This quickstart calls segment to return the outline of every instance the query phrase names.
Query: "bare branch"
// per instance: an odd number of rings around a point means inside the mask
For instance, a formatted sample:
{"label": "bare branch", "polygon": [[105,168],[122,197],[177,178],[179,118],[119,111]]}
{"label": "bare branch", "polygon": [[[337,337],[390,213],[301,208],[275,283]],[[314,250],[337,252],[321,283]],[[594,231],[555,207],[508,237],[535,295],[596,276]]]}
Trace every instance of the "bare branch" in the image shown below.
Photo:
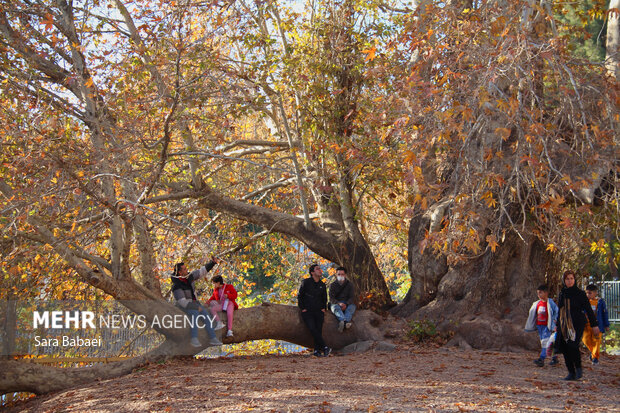
{"label": "bare branch", "polygon": [[225,152],[233,148],[240,146],[247,147],[245,146],[262,147],[269,147],[288,148],[289,144],[286,142],[279,142],[259,140],[237,140],[217,147],[213,149],[217,151]]}

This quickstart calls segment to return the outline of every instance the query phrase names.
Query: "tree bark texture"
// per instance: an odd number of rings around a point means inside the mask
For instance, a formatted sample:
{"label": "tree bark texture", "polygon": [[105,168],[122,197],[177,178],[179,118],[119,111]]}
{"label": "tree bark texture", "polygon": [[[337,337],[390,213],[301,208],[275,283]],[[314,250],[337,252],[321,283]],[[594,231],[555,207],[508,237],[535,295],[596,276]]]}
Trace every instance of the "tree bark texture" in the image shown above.
{"label": "tree bark texture", "polygon": [[[537,340],[523,331],[529,308],[537,298],[536,288],[543,283],[554,285],[555,276],[552,257],[545,249],[544,245],[532,236],[523,241],[514,233],[508,233],[503,243],[492,253],[489,249],[481,255],[459,264],[449,265],[444,256],[438,256],[427,250],[421,253],[419,245],[431,223],[429,215],[411,219],[409,237],[409,264],[412,280],[412,286],[403,304],[392,311],[399,316],[431,320],[443,331],[454,331],[454,343],[476,348],[509,350],[515,348],[534,348],[540,345]],[[554,298],[558,291],[551,291]]]}
{"label": "tree bark texture", "polygon": [[[130,373],[134,369],[143,364],[177,356],[198,354],[204,348],[195,348],[189,345],[190,332],[182,329],[166,335],[178,338],[178,342],[168,338],[158,347],[145,355],[124,361],[81,368],[63,368],[42,366],[35,363],[10,360],[0,360],[0,394],[25,391],[41,394],[59,390],[98,380],[108,379]],[[285,305],[265,303],[260,306],[240,309],[235,312],[234,327],[234,337],[222,337],[225,328],[216,332],[226,345],[253,340],[268,339],[281,340],[308,347],[313,347],[313,340],[301,317],[301,313],[298,307]],[[392,330],[400,327],[397,321],[392,318],[385,319],[375,313],[365,310],[359,310],[354,315],[352,328],[339,333],[337,329],[338,324],[332,313],[326,313],[323,329],[323,335],[327,345],[337,350],[359,341],[383,341],[386,336],[393,336]],[[206,333],[202,330],[199,338],[202,343],[207,343]]]}
{"label": "tree bark texture", "polygon": [[610,75],[617,79],[620,77],[620,0],[611,0],[609,6],[607,25],[606,56],[605,65]]}

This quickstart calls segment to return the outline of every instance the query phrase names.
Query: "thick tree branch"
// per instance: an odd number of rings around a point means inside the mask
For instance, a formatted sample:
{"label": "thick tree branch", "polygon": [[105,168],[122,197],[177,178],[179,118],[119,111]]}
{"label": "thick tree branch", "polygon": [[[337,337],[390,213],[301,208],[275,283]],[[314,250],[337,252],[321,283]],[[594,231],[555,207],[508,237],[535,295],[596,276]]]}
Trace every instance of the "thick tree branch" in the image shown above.
{"label": "thick tree branch", "polygon": [[259,206],[231,199],[223,196],[206,188],[192,195],[197,198],[201,206],[228,214],[238,218],[261,226],[267,230],[291,236],[301,241],[318,254],[335,262],[340,262],[334,252],[338,250],[339,241],[326,231],[316,226],[307,227],[304,220],[290,215]]}
{"label": "thick tree branch", "polygon": [[617,80],[620,78],[620,0],[610,0],[607,16],[607,27],[606,50],[606,54],[605,65],[610,75]]}
{"label": "thick tree branch", "polygon": [[25,41],[12,27],[9,22],[5,12],[0,12],[0,30],[8,45],[13,48],[33,67],[44,73],[54,82],[58,84],[63,85],[73,92],[79,94],[79,91],[73,86],[69,84],[68,80],[70,79],[71,73],[53,62],[40,56],[35,50],[26,45]]}
{"label": "thick tree branch", "polygon": [[200,190],[190,189],[152,198],[145,200],[145,204],[150,204],[165,201],[193,198],[198,200],[201,206],[236,217],[245,221],[259,225],[272,232],[276,232],[296,238],[303,242],[311,249],[321,256],[336,262],[341,262],[335,251],[339,250],[340,241],[326,231],[314,225],[309,229],[304,225],[304,220],[291,215],[275,211],[267,208],[228,198],[207,188]]}

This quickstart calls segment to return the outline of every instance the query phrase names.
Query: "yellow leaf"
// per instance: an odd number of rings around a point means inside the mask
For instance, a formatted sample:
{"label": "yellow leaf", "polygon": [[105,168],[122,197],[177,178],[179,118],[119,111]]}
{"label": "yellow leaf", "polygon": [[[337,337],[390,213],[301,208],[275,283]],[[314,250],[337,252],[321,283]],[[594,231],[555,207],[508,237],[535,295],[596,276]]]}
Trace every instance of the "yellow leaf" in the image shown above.
{"label": "yellow leaf", "polygon": [[548,251],[555,252],[557,249],[553,243],[552,243],[548,244],[548,245],[546,249]]}
{"label": "yellow leaf", "polygon": [[592,242],[590,248],[591,252],[593,253],[597,251],[598,247],[597,243],[596,242]]}

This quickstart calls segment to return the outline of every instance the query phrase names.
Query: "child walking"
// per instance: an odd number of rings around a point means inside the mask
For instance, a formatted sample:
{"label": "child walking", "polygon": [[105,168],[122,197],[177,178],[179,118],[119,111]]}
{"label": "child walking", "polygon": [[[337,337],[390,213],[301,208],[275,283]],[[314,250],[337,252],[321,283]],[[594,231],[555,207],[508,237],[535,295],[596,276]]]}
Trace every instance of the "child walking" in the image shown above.
{"label": "child walking", "polygon": [[591,284],[586,287],[586,293],[593,311],[596,316],[600,333],[601,334],[595,336],[588,321],[585,326],[582,341],[591,353],[590,358],[593,364],[599,364],[600,351],[604,332],[610,325],[605,301],[597,296],[598,292],[598,288],[595,284]]}
{"label": "child walking", "polygon": [[[537,289],[537,294],[539,299],[532,304],[526,324],[525,331],[537,331],[540,339],[541,347],[540,357],[533,362],[540,367],[544,366],[544,361],[547,355],[548,348],[550,348],[552,343],[552,336],[556,328],[556,320],[558,313],[558,307],[555,303],[549,296],[547,285],[540,285]],[[553,356],[550,366],[558,363],[557,356]]]}

